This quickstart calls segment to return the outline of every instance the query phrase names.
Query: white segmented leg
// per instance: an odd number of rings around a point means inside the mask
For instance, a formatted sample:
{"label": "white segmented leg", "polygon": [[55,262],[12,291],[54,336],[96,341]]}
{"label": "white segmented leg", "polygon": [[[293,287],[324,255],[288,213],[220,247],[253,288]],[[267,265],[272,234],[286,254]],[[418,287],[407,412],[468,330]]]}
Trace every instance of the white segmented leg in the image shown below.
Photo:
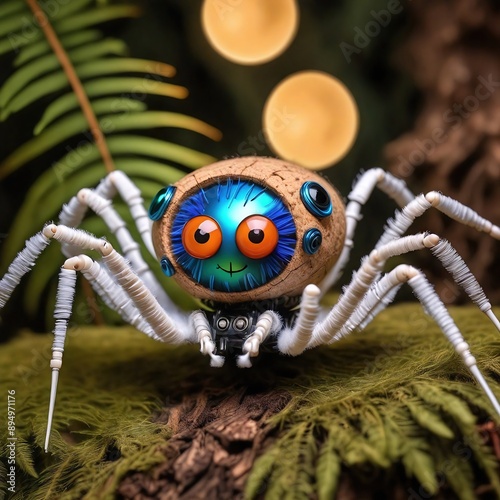
{"label": "white segmented leg", "polygon": [[348,335],[363,322],[367,315],[379,303],[381,298],[398,288],[404,283],[408,283],[413,289],[416,296],[426,311],[436,322],[456,351],[461,357],[485,393],[498,414],[500,415],[500,405],[477,366],[476,360],[469,350],[469,346],[437,294],[434,290],[421,271],[411,266],[402,264],[398,266],[389,273],[385,275],[365,297],[349,320],[332,339],[332,343]]}
{"label": "white segmented leg", "polygon": [[379,168],[375,168],[367,171],[360,176],[348,197],[349,202],[346,207],[346,235],[344,247],[338,261],[321,283],[320,288],[323,294],[338,280],[348,260],[353,244],[354,233],[358,222],[361,218],[361,210],[376,187],[393,199],[403,209],[397,211],[393,219],[388,219],[387,228],[374,248],[378,248],[390,241],[399,238],[404,235],[416,218],[422,216],[429,208],[433,207],[457,221],[474,228],[479,231],[487,233],[496,239],[500,239],[500,228],[477,214],[475,211],[457,201],[442,194],[434,191],[416,196],[408,189],[405,182]]}
{"label": "white segmented leg", "polygon": [[482,288],[475,277],[461,257],[447,240],[441,239],[431,250],[432,254],[438,258],[448,272],[452,275],[455,282],[462,287],[473,302],[478,306],[481,311],[485,313],[500,332],[500,322],[494,313],[491,305]]}
{"label": "white segmented leg", "polygon": [[386,229],[376,245],[376,248],[385,244],[389,241],[396,239],[405,233],[414,221],[417,218],[424,214],[429,208],[434,207],[451,218],[463,224],[473,228],[481,232],[485,232],[494,238],[500,240],[500,228],[484,218],[478,215],[475,211],[455,200],[435,191],[423,195],[422,193],[401,210],[396,212],[394,218],[389,220]]}
{"label": "white segmented leg", "polygon": [[126,323],[130,324],[142,332],[156,340],[162,340],[155,333],[151,327],[144,319],[130,298],[110,277],[100,264],[86,255],[79,255],[66,260],[63,266],[65,268],[81,272],[84,277],[88,280],[96,292],[111,309],[119,313],[122,318]]}
{"label": "white segmented leg", "polygon": [[[485,294],[477,280],[461,257],[447,240],[441,238],[434,246],[430,247],[432,254],[438,258],[457,284],[463,288],[465,292],[469,297],[490,320],[500,332],[500,321],[493,312],[491,304]],[[381,297],[378,305],[374,305],[373,309],[366,313],[364,320],[356,327],[363,328],[382,310],[391,303],[398,289],[391,289],[387,295],[379,293],[378,284],[377,282],[367,295],[373,295]],[[342,329],[345,329],[352,320],[350,318]]]}
{"label": "white segmented leg", "polygon": [[[125,173],[120,171],[115,171],[108,174],[93,191],[97,195],[107,200],[111,200],[119,193],[124,202],[127,204],[137,228],[148,251],[156,258],[152,243],[151,232],[151,226],[147,212],[143,204],[143,199],[140,191]],[[61,224],[71,227],[78,227],[81,223],[87,211],[87,205],[81,202],[77,197],[73,197],[68,204],[64,206],[59,216],[59,220]],[[68,256],[75,255],[74,251]]]}
{"label": "white segmented leg", "polygon": [[137,228],[145,245],[152,256],[156,258],[156,254],[152,245],[151,226],[147,211],[144,207],[141,192],[124,172],[120,171],[116,171],[109,174],[109,178],[116,188],[121,197],[128,206]]}
{"label": "white segmented leg", "polygon": [[[80,225],[84,218],[88,208],[87,205],[81,203],[76,196],[73,196],[68,203],[64,205],[59,215],[59,223],[67,226],[76,228]],[[105,199],[112,199],[117,193],[116,188],[111,181],[109,175],[102,179],[94,191]]]}
{"label": "white segmented leg", "polygon": [[106,252],[106,247],[113,248],[105,239],[96,237],[81,230],[71,228],[63,225],[47,224],[43,230],[43,234],[48,238],[52,238],[62,243],[66,243],[72,246],[78,247],[79,250],[96,250],[102,253]]}
{"label": "white segmented leg", "polygon": [[[139,244],[133,239],[129,231],[125,222],[116,211],[112,205],[111,200],[105,198],[90,189],[81,189],[78,194],[77,197],[82,204],[91,208],[97,215],[101,217],[112,233],[117,239],[124,256],[130,263],[135,272],[139,275],[142,280],[155,296],[164,309],[175,314],[179,315],[180,311],[168,296],[158,282],[155,276],[141,255]],[[141,193],[136,187],[137,193]]]}
{"label": "white segmented leg", "polygon": [[[152,243],[151,226],[147,212],[143,205],[143,199],[140,191],[124,172],[114,171],[106,176],[95,189],[83,189],[64,206],[59,216],[61,224],[75,228],[80,225],[88,209],[91,208],[96,214],[100,216],[117,239],[120,247],[134,269],[152,292],[165,310],[177,317],[182,317],[183,313],[169,297],[152,272],[142,257],[139,244],[133,240],[126,224],[113,207],[112,200],[118,193],[128,207],[147,250],[156,258]],[[64,243],[62,247],[65,257],[77,256],[81,252],[79,247]]]}
{"label": "white segmented leg", "polygon": [[51,388],[49,406],[46,435],[44,448],[46,453],[48,450],[51,430],[56,399],[59,371],[62,366],[62,360],[68,324],[71,315],[74,296],[75,292],[76,274],[74,270],[63,269],[60,270],[54,317],[56,319],[54,331],[54,338],[52,348],[52,358],[50,364],[52,372]]}
{"label": "white segmented leg", "polygon": [[[430,252],[439,259],[458,285],[462,287],[469,297],[492,322],[500,332],[500,322],[492,310],[491,304],[487,298],[477,280],[461,257],[447,240],[440,239],[434,245],[430,246]],[[402,283],[395,273],[390,273],[372,285],[349,319],[345,323],[339,332],[333,337],[332,341],[341,338],[356,328],[363,329],[379,312],[387,307],[393,300]],[[399,274],[403,268],[397,267]]]}
{"label": "white segmented leg", "polygon": [[500,415],[500,405],[480,371],[476,364],[476,360],[469,350],[469,346],[465,341],[462,335],[439,297],[425,277],[419,272],[416,276],[407,281],[413,289],[415,294],[419,300],[424,306],[428,314],[434,319],[455,349],[456,352],[463,358],[464,362],[484,391],[495,409],[498,415]]}
{"label": "white segmented leg", "polygon": [[[377,315],[391,304],[395,298],[401,286],[402,285],[397,285],[386,294],[381,297],[378,302],[371,310],[366,316],[364,320],[359,324],[359,329],[364,329]],[[379,282],[376,282],[372,288],[375,288]],[[371,293],[370,289],[367,295]]]}
{"label": "white segmented leg", "polygon": [[250,368],[252,365],[250,357],[255,357],[259,355],[260,346],[271,334],[276,333],[281,330],[282,323],[277,314],[273,311],[265,311],[264,313],[260,314],[255,325],[255,329],[252,333],[246,340],[242,347],[243,355],[238,356],[237,361],[237,366],[241,368]]}
{"label": "white segmented leg", "polygon": [[124,258],[117,252],[113,249],[108,253],[103,256],[103,261],[117,281],[133,301],[135,305],[144,318],[151,326],[156,334],[160,337],[162,341],[172,344],[182,343],[188,341],[193,341],[192,335],[189,330],[181,325],[177,326],[175,323],[160,305],[154,296],[135,273],[131,270]]}
{"label": "white segmented leg", "polygon": [[417,274],[417,270],[411,266],[402,264],[386,274],[370,288],[358,305],[353,313],[338,332],[332,337],[331,342],[334,342],[348,335],[356,329],[362,329],[375,317],[378,312],[389,305],[394,298],[395,294],[406,281]]}
{"label": "white segmented leg", "polygon": [[346,207],[346,236],[343,250],[339,259],[335,265],[321,283],[320,288],[323,294],[337,281],[349,259],[350,252],[353,246],[353,241],[354,235],[358,221],[362,219],[361,212],[362,205],[364,206],[376,187],[393,199],[401,208],[407,204],[416,197],[407,187],[405,182],[380,168],[373,168],[363,173],[356,181],[354,187],[348,197],[349,202]]}
{"label": "white segmented leg", "polygon": [[222,367],[226,358],[222,356],[214,354],[216,347],[212,340],[210,326],[207,318],[203,311],[199,310],[192,313],[191,318],[198,341],[200,345],[200,351],[202,354],[210,356],[211,360],[210,364],[213,367]]}
{"label": "white segmented leg", "polygon": [[325,320],[315,326],[308,348],[330,342],[335,335],[347,321],[365,294],[378,277],[384,265],[388,258],[414,251],[435,246],[439,240],[438,235],[421,233],[408,236],[392,241],[381,247],[372,251],[363,261],[361,266],[354,276],[337,303],[332,309]]}
{"label": "white segmented leg", "polygon": [[0,281],[0,309],[3,308],[23,276],[29,272],[40,254],[50,244],[50,239],[41,231],[26,241],[25,247],[16,257],[9,267],[6,273]]}
{"label": "white segmented leg", "polygon": [[280,352],[294,356],[301,354],[304,351],[311,340],[312,333],[321,309],[319,303],[321,293],[318,287],[311,284],[306,287],[302,295],[299,314],[296,322],[293,328],[284,330],[280,334],[278,340],[278,348]]}
{"label": "white segmented leg", "polygon": [[124,258],[114,250],[111,244],[105,240],[97,238],[83,231],[60,225],[50,224],[44,228],[44,234],[49,235],[59,241],[84,249],[94,249],[100,252],[103,260],[110,272],[132,300],[135,306],[143,317],[152,328],[155,333],[164,342],[175,344],[193,340],[192,335],[188,327],[187,320],[177,325],[172,319],[162,308],[154,296],[129,266]]}

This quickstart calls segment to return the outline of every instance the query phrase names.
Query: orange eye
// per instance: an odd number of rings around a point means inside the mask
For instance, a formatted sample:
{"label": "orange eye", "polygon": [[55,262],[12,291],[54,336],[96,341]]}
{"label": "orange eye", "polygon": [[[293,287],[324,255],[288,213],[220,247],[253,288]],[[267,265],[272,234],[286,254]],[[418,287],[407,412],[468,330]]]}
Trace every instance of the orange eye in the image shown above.
{"label": "orange eye", "polygon": [[212,257],[220,248],[222,241],[222,232],[217,222],[213,219],[207,216],[197,216],[188,221],[185,225],[182,232],[182,243],[188,254],[197,259],[206,259]]}
{"label": "orange eye", "polygon": [[245,256],[254,259],[261,259],[270,255],[277,246],[279,237],[277,228],[272,221],[263,216],[256,215],[245,218],[239,225],[236,232],[236,242],[239,249]]}

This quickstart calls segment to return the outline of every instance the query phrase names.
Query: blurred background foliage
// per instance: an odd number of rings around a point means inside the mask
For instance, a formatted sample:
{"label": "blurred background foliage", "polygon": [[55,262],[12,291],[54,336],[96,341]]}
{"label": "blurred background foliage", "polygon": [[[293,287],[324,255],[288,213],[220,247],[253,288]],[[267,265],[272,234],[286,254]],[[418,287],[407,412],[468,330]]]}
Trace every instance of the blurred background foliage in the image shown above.
{"label": "blurred background foliage", "polygon": [[[128,19],[115,19],[99,24],[98,29],[106,36],[123,41],[130,57],[158,61],[173,65],[178,73],[167,82],[186,87],[190,91],[186,100],[151,95],[141,96],[140,100],[150,109],[179,113],[199,119],[219,129],[224,136],[217,142],[203,135],[177,128],[150,127],[133,134],[178,144],[218,159],[239,155],[273,155],[263,140],[261,118],[265,100],[275,85],[288,75],[304,69],[322,70],[335,76],[345,83],[356,99],[360,113],[360,131],[352,150],[341,162],[324,172],[345,196],[360,170],[384,164],[383,155],[384,146],[412,126],[420,95],[409,77],[398,69],[393,55],[407,35],[412,22],[405,5],[378,34],[356,49],[349,61],[340,47],[341,42],[356,46],[355,37],[373,18],[373,13],[387,8],[387,0],[375,0],[369,3],[300,0],[300,23],[296,38],[285,53],[273,61],[258,66],[244,66],[231,63],[215,53],[206,40],[200,25],[201,0],[152,0],[127,3],[140,7],[141,14]],[[43,153],[0,181],[0,236],[1,252],[0,273],[4,272],[12,257],[6,250],[8,239],[14,230],[12,224],[23,203],[29,202],[26,196],[31,186],[65,154],[76,147],[84,136],[77,134]],[[4,325],[13,329],[25,324],[37,329],[46,329],[55,292],[56,271],[63,259],[55,249],[40,265],[46,274],[36,283],[25,279],[3,313]],[[66,91],[57,91],[45,96],[0,123],[0,159],[5,159],[33,137],[33,130],[48,105]],[[376,193],[370,207],[364,213],[351,263],[344,276],[344,281],[357,266],[362,255],[370,251],[382,229],[383,223],[395,208],[382,196]],[[0,76],[2,85],[12,74],[16,53],[7,53],[1,56]],[[63,181],[56,191],[66,201],[76,193],[74,183],[71,187]],[[146,205],[161,182],[152,176],[145,193]],[[77,309],[81,322],[88,322],[94,314],[84,307]],[[138,175],[145,158],[137,157],[137,163],[129,167]],[[189,166],[179,161],[170,163],[182,174]],[[28,215],[25,219],[15,223],[31,228],[31,219]],[[39,200],[41,211],[52,196]],[[89,224],[89,228],[98,231],[101,226]],[[96,8],[92,2],[83,10]]]}

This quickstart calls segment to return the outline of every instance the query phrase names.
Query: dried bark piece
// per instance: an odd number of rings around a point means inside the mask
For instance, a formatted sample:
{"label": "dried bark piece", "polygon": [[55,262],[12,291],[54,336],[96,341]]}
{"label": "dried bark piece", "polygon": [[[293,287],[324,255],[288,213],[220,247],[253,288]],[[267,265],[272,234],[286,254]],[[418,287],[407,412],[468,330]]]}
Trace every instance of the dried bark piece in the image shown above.
{"label": "dried bark piece", "polygon": [[186,396],[181,403],[165,410],[157,419],[173,429],[173,435],[162,451],[165,455],[166,461],[148,473],[137,472],[126,477],[118,488],[118,494],[123,498],[139,500],[150,498],[173,499],[234,499],[243,498],[243,491],[247,477],[257,455],[265,449],[269,438],[268,418],[284,408],[291,397],[286,393],[272,390],[256,394],[248,394],[245,389],[240,389],[229,396],[205,392],[192,396]]}

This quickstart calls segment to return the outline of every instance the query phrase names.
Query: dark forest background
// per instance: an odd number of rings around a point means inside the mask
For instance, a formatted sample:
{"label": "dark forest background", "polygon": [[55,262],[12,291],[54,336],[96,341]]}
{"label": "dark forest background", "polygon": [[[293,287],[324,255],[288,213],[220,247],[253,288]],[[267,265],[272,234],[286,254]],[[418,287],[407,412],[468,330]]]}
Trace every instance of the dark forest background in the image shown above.
{"label": "dark forest background", "polygon": [[[483,102],[455,128],[444,119],[445,113],[472,93],[479,77],[498,74],[500,27],[497,2],[482,0],[402,2],[382,0],[366,2],[300,0],[300,25],[296,38],[285,53],[273,61],[257,66],[241,66],[225,60],[212,50],[205,38],[200,23],[201,0],[153,0],[140,2],[144,14],[136,19],[115,21],[102,26],[103,32],[123,39],[129,47],[132,56],[167,62],[178,69],[172,82],[188,87],[190,94],[186,100],[146,99],[153,108],[184,113],[206,121],[223,132],[220,143],[174,129],[153,130],[153,135],[197,149],[220,159],[236,155],[251,154],[268,155],[273,154],[259,137],[263,105],[272,88],[289,74],[306,69],[324,70],[342,80],[354,95],[360,111],[360,131],[354,147],[342,161],[324,172],[345,196],[358,172],[379,165],[404,178],[415,193],[436,188],[465,202],[499,224],[498,118],[500,93]],[[498,245],[445,220],[435,213],[416,225],[449,237],[496,302],[500,297],[493,275],[498,275]],[[42,172],[81,138],[75,137],[71,143],[66,143],[0,182],[0,238],[5,238],[28,188]],[[356,239],[355,252],[344,278],[349,278],[362,256],[371,250],[394,207],[384,196],[376,193],[367,208]],[[51,99],[40,102],[0,124],[0,160],[31,137],[33,124]],[[420,260],[434,274],[434,282],[446,302],[461,300],[452,284],[434,264]],[[43,328],[43,317],[19,320],[21,286],[6,313],[17,323]],[[424,147],[437,126],[445,129],[446,140]],[[11,59],[5,55],[0,62],[0,77],[3,82],[11,72]],[[386,22],[379,21],[389,7],[398,11]],[[0,268],[3,273],[8,263],[1,261]]]}

